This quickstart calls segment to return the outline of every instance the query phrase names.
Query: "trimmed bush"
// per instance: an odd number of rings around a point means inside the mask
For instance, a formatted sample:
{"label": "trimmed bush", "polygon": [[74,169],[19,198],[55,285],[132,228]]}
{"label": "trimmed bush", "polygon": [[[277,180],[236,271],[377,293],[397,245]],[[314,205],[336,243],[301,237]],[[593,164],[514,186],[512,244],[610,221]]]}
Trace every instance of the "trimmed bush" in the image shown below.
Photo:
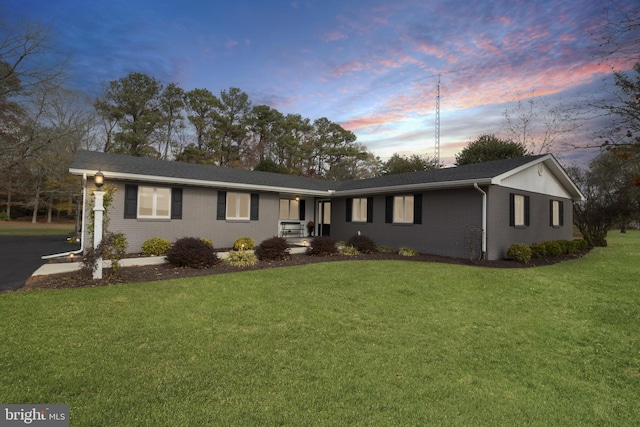
{"label": "trimmed bush", "polygon": [[377,251],[376,245],[374,241],[370,238],[366,236],[362,235],[356,235],[352,236],[346,244],[355,248],[358,252],[366,254],[373,253]]}
{"label": "trimmed bush", "polygon": [[533,243],[530,245],[531,253],[533,258],[542,258],[546,256],[546,246],[542,243]]}
{"label": "trimmed bush", "polygon": [[239,238],[234,242],[233,246],[233,250],[236,251],[240,251],[253,250],[255,247],[255,242],[250,237],[244,236]]}
{"label": "trimmed bush", "polygon": [[396,253],[396,250],[393,248],[387,246],[381,245],[379,246],[377,246],[377,248],[378,252],[387,253]]}
{"label": "trimmed bush", "polygon": [[282,237],[275,236],[261,242],[255,249],[255,254],[258,259],[271,261],[276,260],[284,260],[288,258],[290,249],[286,239]]}
{"label": "trimmed bush", "polygon": [[343,246],[339,249],[339,253],[342,255],[353,256],[358,255],[361,253],[356,247],[349,245],[345,245],[347,246]]}
{"label": "trimmed bush", "polygon": [[167,239],[155,237],[145,241],[142,246],[141,254],[147,256],[160,256],[165,255],[168,250],[171,246],[171,243]]}
{"label": "trimmed bush", "polygon": [[319,236],[312,239],[311,244],[307,251],[307,255],[318,256],[327,256],[334,255],[338,252],[335,240],[328,236]]}
{"label": "trimmed bush", "polygon": [[401,247],[398,252],[398,255],[408,257],[417,256],[418,254],[419,253],[415,250],[411,248],[407,247]]}
{"label": "trimmed bush", "polygon": [[572,241],[577,247],[578,249],[578,251],[584,251],[588,249],[589,247],[588,241],[584,239],[577,239]]}
{"label": "trimmed bush", "polygon": [[258,259],[253,251],[243,250],[245,251],[233,251],[229,252],[227,257],[223,261],[223,263],[236,267],[246,267],[253,266],[258,264]]}
{"label": "trimmed bush", "polygon": [[547,242],[543,242],[543,243],[545,247],[545,252],[546,256],[553,257],[559,256],[562,252],[563,254],[563,249],[557,241],[545,241]]}
{"label": "trimmed bush", "polygon": [[200,238],[200,240],[201,240],[205,243],[212,248],[214,247],[213,241],[211,239],[205,238]]}
{"label": "trimmed bush", "polygon": [[526,264],[530,261],[532,256],[532,252],[529,246],[525,244],[519,243],[515,243],[510,245],[507,251],[507,258]]}
{"label": "trimmed bush", "polygon": [[167,261],[174,266],[196,268],[207,268],[218,264],[220,261],[214,249],[201,239],[193,237],[186,237],[177,240],[167,252],[166,257]]}

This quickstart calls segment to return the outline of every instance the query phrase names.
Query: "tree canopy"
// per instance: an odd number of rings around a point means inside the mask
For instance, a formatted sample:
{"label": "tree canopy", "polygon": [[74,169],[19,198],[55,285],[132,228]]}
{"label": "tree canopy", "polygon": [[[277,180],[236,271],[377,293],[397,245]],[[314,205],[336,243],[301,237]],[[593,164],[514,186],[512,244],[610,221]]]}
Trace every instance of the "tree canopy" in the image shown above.
{"label": "tree canopy", "polygon": [[529,154],[526,148],[523,144],[501,139],[492,134],[487,134],[479,136],[476,140],[469,143],[460,153],[455,156],[457,166],[469,164],[505,159],[521,157],[525,156]]}

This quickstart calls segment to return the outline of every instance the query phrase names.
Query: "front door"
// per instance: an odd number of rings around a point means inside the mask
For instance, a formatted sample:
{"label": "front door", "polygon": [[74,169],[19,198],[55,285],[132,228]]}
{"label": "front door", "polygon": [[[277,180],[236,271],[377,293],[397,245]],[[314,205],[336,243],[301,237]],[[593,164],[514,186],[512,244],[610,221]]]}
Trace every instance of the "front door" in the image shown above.
{"label": "front door", "polygon": [[319,236],[330,236],[331,201],[320,201],[318,204],[318,216],[317,214],[318,222],[318,227],[317,231]]}

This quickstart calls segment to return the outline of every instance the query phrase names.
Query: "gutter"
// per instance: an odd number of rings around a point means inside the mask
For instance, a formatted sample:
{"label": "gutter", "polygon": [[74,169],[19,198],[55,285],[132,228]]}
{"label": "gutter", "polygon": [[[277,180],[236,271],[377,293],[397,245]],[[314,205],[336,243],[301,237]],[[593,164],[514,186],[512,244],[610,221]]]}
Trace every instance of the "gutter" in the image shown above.
{"label": "gutter", "polygon": [[84,240],[86,223],[85,218],[86,191],[87,183],[87,177],[86,173],[83,173],[82,178],[82,185],[83,189],[82,192],[82,220],[80,241],[81,241],[80,249],[72,251],[61,253],[42,256],[41,259],[45,260],[78,254],[83,253],[84,249]]}
{"label": "gutter", "polygon": [[487,239],[486,233],[487,223],[487,193],[479,187],[477,182],[474,183],[474,188],[482,193],[482,219],[481,242],[482,240],[481,246],[482,248],[481,259],[484,260],[486,256],[487,244],[486,245]]}

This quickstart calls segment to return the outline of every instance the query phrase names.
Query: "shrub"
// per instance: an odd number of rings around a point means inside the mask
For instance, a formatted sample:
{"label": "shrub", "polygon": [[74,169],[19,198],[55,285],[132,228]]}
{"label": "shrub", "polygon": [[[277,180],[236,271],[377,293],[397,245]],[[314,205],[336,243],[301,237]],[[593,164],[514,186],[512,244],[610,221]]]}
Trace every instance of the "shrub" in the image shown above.
{"label": "shrub", "polygon": [[9,221],[10,219],[6,212],[0,212],[0,221]]}
{"label": "shrub", "polygon": [[213,242],[211,239],[205,238],[200,238],[201,242],[202,241],[212,248],[214,247]]}
{"label": "shrub", "polygon": [[126,237],[123,233],[119,233],[107,232],[102,239],[96,248],[89,248],[83,256],[82,274],[91,276],[97,264],[98,259],[111,260],[111,275],[116,276],[118,275],[120,267],[119,261],[126,255],[126,249],[128,245]]}
{"label": "shrub", "polygon": [[557,241],[545,241],[547,242],[543,242],[543,243],[545,247],[545,252],[546,256],[552,257],[556,257],[562,253],[563,249]]}
{"label": "shrub", "polygon": [[283,260],[289,258],[289,247],[286,238],[275,236],[261,242],[255,249],[255,254],[259,260]]}
{"label": "shrub", "polygon": [[577,239],[572,241],[577,247],[579,252],[580,251],[584,251],[588,249],[589,245],[588,241],[584,239]]}
{"label": "shrub", "polygon": [[381,245],[377,247],[378,252],[387,253],[396,253],[396,250],[393,248],[387,246]]}
{"label": "shrub", "polygon": [[253,250],[255,247],[255,242],[250,237],[244,236],[239,238],[235,241],[233,245],[233,249],[234,251],[238,251]]}
{"label": "shrub", "polygon": [[307,255],[319,256],[323,256],[336,255],[337,251],[335,240],[328,236],[319,236],[312,239],[311,244],[307,251]]}
{"label": "shrub", "polygon": [[370,238],[366,236],[362,235],[355,235],[351,237],[347,243],[348,246],[353,246],[358,252],[366,254],[373,253],[377,250],[375,242]]}
{"label": "shrub", "polygon": [[165,255],[168,250],[171,246],[171,243],[167,239],[155,237],[145,241],[142,246],[142,254],[146,256],[158,256]]}
{"label": "shrub", "polygon": [[219,263],[219,259],[215,250],[201,239],[193,237],[186,237],[177,240],[167,252],[166,257],[168,262],[175,266],[195,268],[207,268]]}
{"label": "shrub", "polygon": [[515,243],[510,245],[507,251],[507,258],[526,264],[531,260],[532,252],[529,246],[521,243]]}
{"label": "shrub", "polygon": [[419,253],[415,250],[411,248],[407,247],[401,247],[398,252],[398,255],[403,256],[410,257],[419,255],[417,254]]}
{"label": "shrub", "polygon": [[229,252],[227,257],[223,261],[225,264],[237,267],[247,267],[255,265],[258,263],[258,259],[252,251],[245,250],[243,251],[233,251]]}
{"label": "shrub", "polygon": [[542,258],[546,256],[546,248],[544,244],[542,243],[533,243],[530,245],[531,253],[533,258]]}
{"label": "shrub", "polygon": [[356,247],[349,245],[345,245],[347,246],[342,246],[338,252],[342,255],[353,256],[358,255],[361,253]]}
{"label": "shrub", "polygon": [[556,240],[561,249],[561,254],[567,254],[571,253],[571,245],[570,241],[564,240]]}

